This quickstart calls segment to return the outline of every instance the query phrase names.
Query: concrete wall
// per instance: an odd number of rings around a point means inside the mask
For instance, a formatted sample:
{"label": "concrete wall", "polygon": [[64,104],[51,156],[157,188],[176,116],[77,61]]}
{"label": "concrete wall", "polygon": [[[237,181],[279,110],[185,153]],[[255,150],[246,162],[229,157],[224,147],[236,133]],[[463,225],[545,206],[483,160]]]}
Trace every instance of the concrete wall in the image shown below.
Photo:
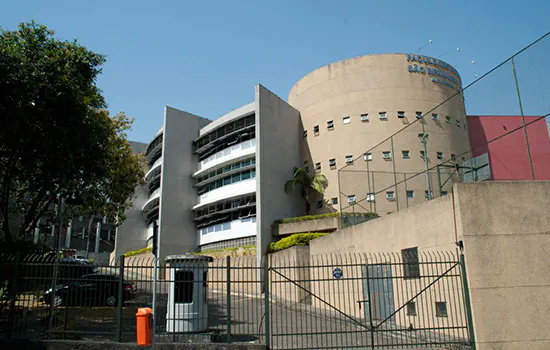
{"label": "concrete wall", "polygon": [[197,193],[193,185],[192,175],[196,170],[198,159],[193,150],[192,141],[198,137],[200,128],[208,124],[209,120],[169,107],[165,107],[163,143],[163,154],[159,225],[159,234],[160,238],[159,255],[161,261],[168,255],[178,254],[195,251],[198,243],[197,231],[193,221],[192,207],[197,204]]}
{"label": "concrete wall", "polygon": [[471,293],[476,340],[479,344],[478,349],[550,349],[548,328],[550,322],[550,217],[547,212],[550,207],[550,182],[489,182],[458,185],[456,193],[457,223],[459,232],[464,238],[466,262]]}
{"label": "concrete wall", "polygon": [[293,177],[293,168],[302,164],[299,150],[302,137],[300,133],[300,121],[298,111],[261,85],[256,85],[255,99],[256,107],[256,133],[257,143],[256,148],[257,216],[257,256],[259,265],[268,245],[271,241],[271,226],[274,220],[282,218],[303,215],[304,208],[298,193],[288,194],[284,192],[284,183]]}
{"label": "concrete wall", "polygon": [[336,230],[341,227],[340,224],[340,216],[336,217],[329,217],[318,219],[276,224],[274,226],[273,235],[288,235],[297,233],[318,232],[331,232]]}

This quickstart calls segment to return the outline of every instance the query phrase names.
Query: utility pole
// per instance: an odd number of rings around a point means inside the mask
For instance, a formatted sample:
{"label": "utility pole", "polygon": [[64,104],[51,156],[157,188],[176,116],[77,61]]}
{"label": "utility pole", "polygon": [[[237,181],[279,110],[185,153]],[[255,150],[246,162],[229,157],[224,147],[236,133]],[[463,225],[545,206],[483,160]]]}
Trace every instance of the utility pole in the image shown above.
{"label": "utility pole", "polygon": [[429,172],[428,154],[427,147],[427,142],[429,135],[425,131],[424,121],[422,120],[421,119],[422,129],[422,133],[418,135],[422,144],[423,144],[424,150],[424,159],[426,175],[426,184],[428,192],[427,199],[429,200],[433,199],[431,180]]}

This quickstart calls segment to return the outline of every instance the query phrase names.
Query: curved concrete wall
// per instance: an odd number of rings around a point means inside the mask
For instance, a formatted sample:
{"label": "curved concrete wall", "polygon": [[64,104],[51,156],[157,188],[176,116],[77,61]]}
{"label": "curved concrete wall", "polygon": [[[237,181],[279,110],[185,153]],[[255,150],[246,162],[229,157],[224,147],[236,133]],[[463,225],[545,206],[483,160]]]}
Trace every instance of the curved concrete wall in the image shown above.
{"label": "curved concrete wall", "polygon": [[[288,99],[289,103],[300,111],[303,127],[307,134],[303,141],[302,155],[312,173],[316,163],[321,163],[320,172],[328,178],[329,186],[325,193],[323,208],[316,209],[316,203],[312,200],[312,210],[319,212],[334,211],[346,206],[346,196],[338,194],[338,170],[345,166],[347,170],[357,170],[354,175],[341,176],[340,190],[345,194],[355,194],[359,202],[369,192],[366,176],[367,166],[363,154],[406,126],[412,124],[393,138],[393,158],[390,162],[382,158],[383,152],[392,150],[389,140],[372,150],[372,161],[368,162],[370,171],[380,172],[377,176],[378,186],[375,191],[395,183],[393,173],[393,160],[398,173],[415,173],[425,170],[424,160],[419,156],[423,147],[417,134],[422,131],[422,124],[429,135],[428,154],[430,167],[438,163],[437,152],[442,152],[446,160],[453,154],[457,155],[467,152],[468,144],[465,128],[465,110],[462,96],[458,93],[460,78],[456,70],[444,62],[423,56],[400,54],[384,54],[363,56],[336,62],[313,71],[304,77],[292,88]],[[376,198],[377,212],[382,213],[399,209],[399,205],[379,194]],[[409,184],[418,192],[411,201],[424,201],[425,182],[417,178]],[[399,187],[396,192],[403,205],[407,189]],[[417,111],[424,113],[424,119],[418,123],[416,116]],[[346,167],[346,157],[351,155],[355,161]],[[329,159],[336,159],[336,166],[329,168]],[[401,157],[404,150],[410,153],[409,160]],[[383,120],[378,117],[380,112],[385,112],[387,119]],[[337,205],[330,204],[332,198],[339,198]],[[399,119],[398,112],[405,112],[405,117]],[[432,112],[438,115],[438,121],[432,119]],[[333,121],[333,129],[327,127],[328,121]],[[319,126],[319,133],[314,133],[314,126]],[[446,121],[446,116],[451,117],[451,124]],[[368,115],[368,121],[363,119],[361,115]],[[349,116],[349,124],[343,120]],[[388,175],[380,175],[387,171]]]}

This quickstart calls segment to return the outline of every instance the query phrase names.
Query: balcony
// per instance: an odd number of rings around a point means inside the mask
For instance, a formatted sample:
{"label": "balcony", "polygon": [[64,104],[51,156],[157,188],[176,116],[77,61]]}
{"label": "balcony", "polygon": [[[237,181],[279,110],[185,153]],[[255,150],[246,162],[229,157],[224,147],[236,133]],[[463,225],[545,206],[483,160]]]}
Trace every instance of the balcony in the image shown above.
{"label": "balcony", "polygon": [[202,245],[226,240],[252,236],[256,236],[256,217],[249,217],[231,221],[218,223],[198,230],[199,235],[199,244]]}
{"label": "balcony", "polygon": [[231,146],[220,151],[215,153],[199,162],[199,170],[192,175],[195,177],[200,176],[207,172],[207,170],[211,169],[217,166],[222,166],[234,161],[248,157],[256,153],[256,139],[251,139]]}
{"label": "balcony", "polygon": [[160,174],[163,157],[161,156],[153,163],[148,171],[145,175],[145,180],[148,181],[152,179],[157,175]]}
{"label": "balcony", "polygon": [[149,195],[149,200],[146,202],[142,208],[142,212],[146,213],[152,210],[156,204],[157,205],[159,203],[160,195],[160,186],[159,188],[152,192],[150,196]]}
{"label": "balcony", "polygon": [[223,200],[245,195],[248,194],[255,193],[256,189],[256,178],[251,178],[246,180],[245,180],[234,183],[215,189],[203,194],[198,197],[198,204],[193,207],[193,209],[197,209],[208,204]]}

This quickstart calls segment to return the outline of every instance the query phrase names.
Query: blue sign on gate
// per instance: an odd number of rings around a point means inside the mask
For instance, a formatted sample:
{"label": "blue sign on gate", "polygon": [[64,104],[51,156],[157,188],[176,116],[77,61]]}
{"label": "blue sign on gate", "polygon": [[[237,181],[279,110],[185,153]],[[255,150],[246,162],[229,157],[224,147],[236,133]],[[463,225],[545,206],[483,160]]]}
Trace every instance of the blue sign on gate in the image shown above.
{"label": "blue sign on gate", "polygon": [[342,269],[338,268],[335,268],[333,271],[333,277],[337,279],[339,279],[343,277],[343,273]]}

